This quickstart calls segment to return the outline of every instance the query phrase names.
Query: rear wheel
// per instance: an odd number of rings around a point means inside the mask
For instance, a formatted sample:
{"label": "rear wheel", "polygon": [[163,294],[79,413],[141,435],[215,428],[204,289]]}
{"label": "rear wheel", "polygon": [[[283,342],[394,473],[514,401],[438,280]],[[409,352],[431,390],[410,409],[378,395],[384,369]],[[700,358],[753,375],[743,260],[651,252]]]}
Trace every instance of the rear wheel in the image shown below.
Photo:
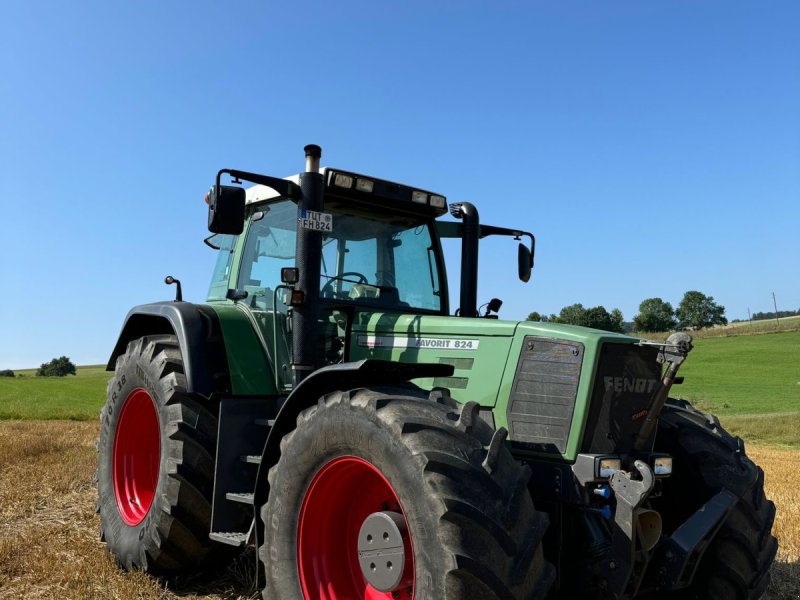
{"label": "rear wheel", "polygon": [[462,406],[435,391],[433,400],[416,388],[382,388],[333,393],[299,415],[297,428],[281,441],[281,461],[269,471],[270,497],[261,514],[265,525],[265,543],[259,551],[266,572],[265,598],[295,598],[327,600],[357,599],[526,599],[543,597],[553,580],[553,567],[543,560],[540,540],[547,526],[547,516],[534,510],[527,488],[528,471],[516,463],[504,446],[505,430],[496,432],[478,417],[478,407],[474,402]]}
{"label": "rear wheel", "polygon": [[217,422],[216,416],[187,394],[183,363],[176,337],[171,335],[153,335],[129,342],[126,353],[118,358],[114,376],[107,386],[107,401],[100,414],[101,422],[97,461],[98,511],[100,515],[101,538],[122,566],[128,569],[139,568],[158,574],[193,571],[202,566],[217,551],[230,552],[208,539],[210,521]]}
{"label": "rear wheel", "polygon": [[764,472],[746,456],[742,440],[727,433],[713,416],[704,415],[686,402],[670,399],[660,415],[656,450],[672,454],[675,470],[665,484],[662,514],[666,531],[671,531],[703,505],[709,498],[724,488],[736,494],[740,499],[704,554],[690,589],[669,593],[665,598],[716,600],[755,600],[763,595],[769,583],[769,570],[777,549],[777,542],[771,533],[775,512],[774,504],[764,496]]}

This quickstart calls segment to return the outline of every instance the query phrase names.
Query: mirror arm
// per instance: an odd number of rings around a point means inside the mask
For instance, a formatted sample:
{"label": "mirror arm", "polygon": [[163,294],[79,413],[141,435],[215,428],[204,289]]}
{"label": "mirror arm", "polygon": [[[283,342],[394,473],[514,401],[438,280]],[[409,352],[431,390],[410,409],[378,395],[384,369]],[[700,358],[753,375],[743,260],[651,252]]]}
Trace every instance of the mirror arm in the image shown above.
{"label": "mirror arm", "polygon": [[480,239],[492,235],[500,235],[512,237],[518,240],[523,236],[527,236],[530,240],[531,268],[533,266],[535,247],[535,238],[532,233],[525,231],[481,224],[480,227]]}
{"label": "mirror arm", "polygon": [[232,169],[221,169],[216,176],[215,183],[218,189],[220,185],[220,179],[223,174],[228,174],[234,179],[245,180],[254,183],[264,185],[273,189],[282,196],[292,199],[299,199],[302,195],[300,186],[288,180],[249,172]]}

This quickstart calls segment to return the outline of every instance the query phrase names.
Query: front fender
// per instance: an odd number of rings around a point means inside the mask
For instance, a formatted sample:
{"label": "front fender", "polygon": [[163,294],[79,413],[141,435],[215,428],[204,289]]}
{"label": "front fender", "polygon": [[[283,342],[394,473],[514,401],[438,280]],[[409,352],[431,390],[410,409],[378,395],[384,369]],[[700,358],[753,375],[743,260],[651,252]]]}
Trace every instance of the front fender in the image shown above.
{"label": "front fender", "polygon": [[208,396],[215,392],[222,393],[230,393],[231,387],[225,350],[218,316],[209,306],[183,302],[166,301],[136,306],[130,310],[126,318],[115,347],[105,368],[113,372],[117,358],[125,352],[129,342],[146,335],[173,334],[177,337],[184,363],[184,369],[187,382],[187,392]]}

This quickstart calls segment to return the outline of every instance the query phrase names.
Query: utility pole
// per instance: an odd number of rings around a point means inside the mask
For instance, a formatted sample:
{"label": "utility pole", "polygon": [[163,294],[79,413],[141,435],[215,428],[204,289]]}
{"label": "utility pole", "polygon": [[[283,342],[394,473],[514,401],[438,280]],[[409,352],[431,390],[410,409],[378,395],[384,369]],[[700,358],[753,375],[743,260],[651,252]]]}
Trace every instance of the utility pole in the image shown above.
{"label": "utility pole", "polygon": [[751,312],[749,308],[749,307],[747,308],[748,312],[748,320],[750,324],[752,330],[752,321]]}
{"label": "utility pole", "polygon": [[779,326],[779,319],[777,305],[774,290],[772,293],[774,306],[775,310],[776,320],[776,322]]}

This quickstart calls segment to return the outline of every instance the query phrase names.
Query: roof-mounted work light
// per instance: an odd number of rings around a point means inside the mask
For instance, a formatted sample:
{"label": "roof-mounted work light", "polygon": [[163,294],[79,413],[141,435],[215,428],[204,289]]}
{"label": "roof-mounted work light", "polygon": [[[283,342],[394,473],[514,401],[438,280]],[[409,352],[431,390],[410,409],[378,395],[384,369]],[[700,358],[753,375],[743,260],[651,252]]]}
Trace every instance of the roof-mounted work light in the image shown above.
{"label": "roof-mounted work light", "polygon": [[326,190],[326,201],[360,204],[374,208],[382,207],[389,210],[403,212],[407,214],[427,215],[435,217],[443,215],[447,210],[447,202],[444,196],[404,185],[335,169],[327,169],[325,174]]}

